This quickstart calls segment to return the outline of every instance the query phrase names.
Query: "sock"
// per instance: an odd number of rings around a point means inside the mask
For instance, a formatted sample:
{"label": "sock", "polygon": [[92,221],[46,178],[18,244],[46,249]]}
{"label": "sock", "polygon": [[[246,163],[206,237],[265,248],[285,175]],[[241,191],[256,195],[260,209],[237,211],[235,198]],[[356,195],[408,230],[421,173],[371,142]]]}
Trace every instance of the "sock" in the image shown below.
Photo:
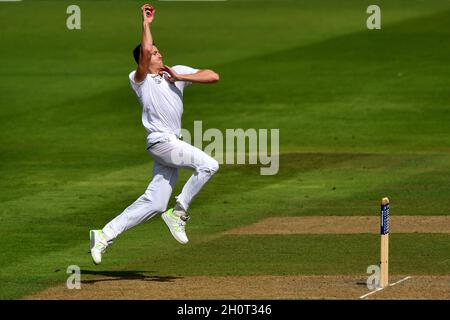
{"label": "sock", "polygon": [[177,203],[176,204],[173,210],[173,214],[178,217],[188,216],[187,215],[187,214],[183,207]]}

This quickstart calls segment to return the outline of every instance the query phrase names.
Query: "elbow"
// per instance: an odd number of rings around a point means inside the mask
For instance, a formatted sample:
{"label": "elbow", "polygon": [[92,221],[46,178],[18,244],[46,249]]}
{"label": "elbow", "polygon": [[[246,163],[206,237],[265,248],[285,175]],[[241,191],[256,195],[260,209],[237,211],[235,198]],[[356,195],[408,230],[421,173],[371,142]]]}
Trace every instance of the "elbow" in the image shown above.
{"label": "elbow", "polygon": [[142,56],[146,57],[150,56],[153,48],[152,47],[152,46],[145,45],[147,46],[143,46],[141,47],[142,55]]}
{"label": "elbow", "polygon": [[219,81],[220,79],[219,73],[218,75],[216,72],[212,72],[211,79],[211,83],[215,83]]}

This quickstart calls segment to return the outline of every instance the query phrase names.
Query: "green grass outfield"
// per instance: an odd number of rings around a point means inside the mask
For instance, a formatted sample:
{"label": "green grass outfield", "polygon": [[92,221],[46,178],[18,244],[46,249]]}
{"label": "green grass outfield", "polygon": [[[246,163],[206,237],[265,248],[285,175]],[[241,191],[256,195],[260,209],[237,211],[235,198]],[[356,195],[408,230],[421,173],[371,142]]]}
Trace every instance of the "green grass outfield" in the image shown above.
{"label": "green grass outfield", "polygon": [[[280,128],[280,174],[273,176],[259,176],[259,166],[224,166],[192,204],[188,234],[192,242],[185,248],[175,243],[159,217],[126,233],[115,242],[101,266],[93,267],[89,253],[88,230],[101,227],[143,193],[152,174],[152,162],[145,150],[145,132],[140,122],[140,108],[128,84],[128,74],[135,66],[130,52],[140,39],[139,1],[77,1],[82,13],[82,31],[70,31],[65,28],[67,1],[26,1],[0,4],[0,299],[17,298],[65,282],[67,265],[79,265],[86,276],[139,272],[162,276],[215,275],[360,274],[378,261],[379,237],[375,235],[223,236],[220,232],[273,216],[326,215],[377,215],[380,197],[390,195],[393,215],[448,215],[450,210],[450,1],[358,1],[232,1],[203,3],[155,2],[157,14],[152,33],[167,63],[211,68],[221,73],[221,81],[215,86],[196,86],[186,89],[183,126],[191,130],[194,120],[202,120],[205,128]],[[450,235],[404,234],[392,236],[391,272],[401,274],[449,274]],[[382,7],[382,30],[366,30],[367,5],[378,4]],[[174,195],[179,192],[189,173],[182,173]]]}

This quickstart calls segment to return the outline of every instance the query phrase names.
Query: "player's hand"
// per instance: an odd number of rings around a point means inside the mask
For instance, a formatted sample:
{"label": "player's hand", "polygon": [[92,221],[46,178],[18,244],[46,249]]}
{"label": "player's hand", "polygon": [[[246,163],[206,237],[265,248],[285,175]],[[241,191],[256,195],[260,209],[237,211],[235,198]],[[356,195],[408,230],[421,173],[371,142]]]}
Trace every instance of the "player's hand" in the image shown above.
{"label": "player's hand", "polygon": [[143,22],[150,24],[153,22],[155,11],[154,7],[149,4],[146,4],[141,7]]}
{"label": "player's hand", "polygon": [[159,73],[160,75],[164,75],[164,76],[169,82],[173,83],[177,81],[180,81],[180,75],[178,74],[171,68],[166,65],[165,65]]}

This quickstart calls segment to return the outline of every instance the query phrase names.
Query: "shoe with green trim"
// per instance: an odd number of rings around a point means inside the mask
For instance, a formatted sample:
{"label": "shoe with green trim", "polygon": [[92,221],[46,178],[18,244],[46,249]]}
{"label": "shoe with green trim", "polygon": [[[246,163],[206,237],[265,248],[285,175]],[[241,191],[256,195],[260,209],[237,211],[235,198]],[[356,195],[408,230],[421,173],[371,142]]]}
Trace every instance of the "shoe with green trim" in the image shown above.
{"label": "shoe with green trim", "polygon": [[183,216],[179,217],[173,214],[173,207],[162,214],[161,216],[164,221],[168,227],[171,233],[176,240],[182,244],[184,244],[188,243],[188,239],[186,235],[185,230],[186,223],[189,219],[189,216]]}
{"label": "shoe with green trim", "polygon": [[90,244],[91,250],[90,250],[93,261],[96,265],[100,264],[102,260],[102,256],[103,254],[106,250],[109,245],[109,244],[104,233],[100,230],[90,230]]}

